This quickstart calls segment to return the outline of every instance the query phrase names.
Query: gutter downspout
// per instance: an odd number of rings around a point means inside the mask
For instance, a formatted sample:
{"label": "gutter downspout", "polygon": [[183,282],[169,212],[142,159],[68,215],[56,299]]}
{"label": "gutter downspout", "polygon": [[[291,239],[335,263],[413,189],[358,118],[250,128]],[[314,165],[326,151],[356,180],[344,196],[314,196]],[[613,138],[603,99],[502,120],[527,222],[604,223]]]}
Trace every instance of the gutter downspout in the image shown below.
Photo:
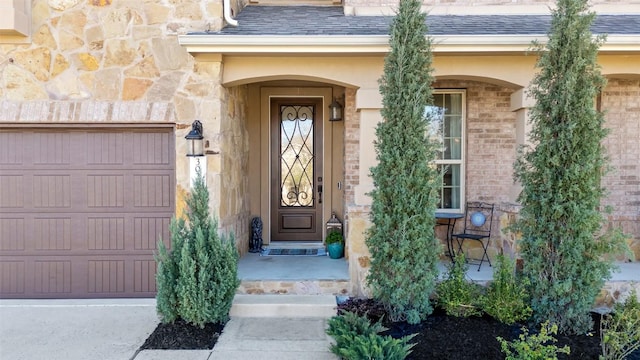
{"label": "gutter downspout", "polygon": [[223,16],[228,25],[235,27],[239,26],[238,25],[238,21],[232,18],[231,15],[231,7],[230,0],[223,0]]}

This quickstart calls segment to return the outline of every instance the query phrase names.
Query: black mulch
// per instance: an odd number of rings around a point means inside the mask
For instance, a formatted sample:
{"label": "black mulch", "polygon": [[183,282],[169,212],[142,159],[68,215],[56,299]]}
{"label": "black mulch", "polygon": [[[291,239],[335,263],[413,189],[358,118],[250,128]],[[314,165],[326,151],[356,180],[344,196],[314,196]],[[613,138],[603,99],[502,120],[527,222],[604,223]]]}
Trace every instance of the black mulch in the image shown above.
{"label": "black mulch", "polygon": [[[373,321],[383,320],[383,325],[389,329],[382,334],[398,338],[409,334],[418,333],[411,341],[415,344],[408,359],[416,360],[423,359],[486,360],[505,358],[495,337],[499,336],[508,340],[517,339],[522,325],[505,325],[488,316],[478,317],[460,318],[446,315],[443,310],[437,309],[424,321],[416,325],[411,325],[402,322],[394,323],[386,321],[385,311],[379,303],[370,299],[350,299],[338,306],[339,312],[349,311],[368,316]],[[186,323],[180,319],[171,324],[159,324],[139,350],[152,349],[212,349],[224,328],[224,324],[207,324],[203,329]],[[557,347],[568,345],[572,351],[570,355],[559,354],[559,360],[577,359],[597,359],[600,354],[599,335],[596,329],[590,334],[571,336],[557,335]],[[636,351],[627,360],[640,360],[640,351]],[[595,322],[594,328],[598,329],[599,315],[593,314]]]}
{"label": "black mulch", "polygon": [[202,328],[187,323],[180,319],[173,323],[165,324],[160,323],[140,348],[140,350],[153,349],[163,349],[184,350],[207,349],[212,349],[217,341],[224,327],[224,324],[216,323],[208,323]]}
{"label": "black mulch", "polygon": [[[517,339],[521,331],[522,324],[511,326],[503,324],[488,316],[478,317],[460,318],[446,315],[443,310],[437,309],[426,320],[416,325],[409,325],[405,323],[393,323],[383,320],[383,325],[389,329],[382,334],[397,338],[414,333],[418,334],[412,340],[414,346],[408,359],[454,359],[458,360],[495,359],[504,359],[505,357],[496,338],[498,336],[508,340]],[[559,354],[558,359],[598,359],[600,354],[599,335],[595,330],[590,334],[572,336],[556,335],[557,340],[556,346],[561,347],[568,345],[571,351],[570,355]],[[378,321],[385,313],[384,309],[377,303],[370,299],[351,299],[338,306],[339,311],[348,311],[355,312],[361,315],[366,314],[373,321]],[[637,351],[630,359],[640,359],[640,355]],[[594,320],[599,320],[599,315],[593,314]],[[593,328],[600,328],[596,323]],[[536,330],[530,330],[531,334]]]}

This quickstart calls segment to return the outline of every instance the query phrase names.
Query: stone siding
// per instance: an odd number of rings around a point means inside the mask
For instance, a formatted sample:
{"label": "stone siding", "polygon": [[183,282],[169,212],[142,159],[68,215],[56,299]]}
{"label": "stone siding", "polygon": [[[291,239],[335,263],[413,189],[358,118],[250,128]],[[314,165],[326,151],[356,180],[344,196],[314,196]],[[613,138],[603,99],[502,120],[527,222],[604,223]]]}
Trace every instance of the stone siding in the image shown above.
{"label": "stone siding", "polygon": [[[219,217],[221,230],[235,232],[240,252],[247,248],[249,210],[246,181],[248,144],[245,126],[246,89],[224,89],[220,83],[222,67],[221,59],[198,63],[179,43],[176,36],[191,31],[218,30],[223,26],[221,0],[134,2],[123,0],[88,1],[70,0],[34,0],[32,7],[33,38],[30,44],[0,44],[0,122],[67,123],[173,123],[176,130],[176,215],[184,215],[184,200],[189,188],[189,162],[185,156],[186,142],[184,138],[195,118],[202,121],[208,151],[207,182],[210,192],[210,206],[213,215]],[[232,1],[236,9],[241,1]]]}
{"label": "stone siding", "polygon": [[236,238],[236,242],[241,254],[245,254],[249,248],[250,227],[249,180],[248,175],[249,153],[249,138],[246,125],[247,117],[247,86],[242,86],[229,89],[223,99],[223,108],[226,113],[225,120],[220,131],[219,139],[221,152],[220,187],[220,205],[219,214],[221,221],[221,228],[228,232],[233,232]]}

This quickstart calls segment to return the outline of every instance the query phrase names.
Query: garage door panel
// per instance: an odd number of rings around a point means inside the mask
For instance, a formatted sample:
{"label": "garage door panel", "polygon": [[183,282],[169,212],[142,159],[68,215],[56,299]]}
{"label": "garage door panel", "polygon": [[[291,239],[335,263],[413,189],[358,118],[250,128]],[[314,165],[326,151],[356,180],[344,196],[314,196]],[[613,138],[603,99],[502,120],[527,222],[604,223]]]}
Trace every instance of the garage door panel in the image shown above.
{"label": "garage door panel", "polygon": [[155,251],[157,248],[158,241],[170,239],[169,224],[170,226],[170,218],[163,216],[149,216],[145,217],[134,217],[134,250],[150,250]]}
{"label": "garage door panel", "polygon": [[9,132],[0,132],[0,168],[2,168],[2,165],[18,165],[22,164],[23,160],[23,148],[19,145],[24,143],[23,137],[23,133]]}
{"label": "garage door panel", "polygon": [[155,293],[157,290],[155,278],[157,269],[157,265],[155,261],[147,259],[148,260],[135,260],[133,264],[134,266],[134,278],[133,289],[134,293],[144,296],[144,294]]}
{"label": "garage door panel", "polygon": [[[92,174],[86,176],[86,203],[88,208],[114,208],[112,207],[123,208],[125,205],[125,184],[124,175]],[[101,211],[101,209],[92,209],[92,211]]]}
{"label": "garage door panel", "polygon": [[22,297],[25,293],[25,261],[18,260],[14,261],[4,261],[0,262],[0,293],[15,297]]}
{"label": "garage door panel", "polygon": [[134,198],[133,206],[137,208],[166,208],[171,206],[172,198],[170,189],[172,185],[171,177],[166,174],[134,174],[133,184]]}
{"label": "garage door panel", "polygon": [[86,163],[89,165],[125,165],[125,155],[126,151],[125,146],[125,133],[88,133],[86,140]]}
{"label": "garage door panel", "polygon": [[[155,278],[156,266],[153,254],[161,237],[167,246],[170,242],[169,225],[175,206],[174,134],[172,129],[89,131],[55,129],[51,131],[0,131],[0,140],[22,138],[21,142],[11,141],[13,149],[2,140],[0,147],[0,291],[0,298],[81,298],[104,297],[153,297],[156,290]],[[18,147],[33,148],[39,143],[37,150],[29,153]]]}
{"label": "garage door panel", "polygon": [[25,221],[23,217],[11,217],[13,218],[4,217],[0,219],[0,240],[0,250],[5,251],[23,251],[25,248]]}
{"label": "garage door panel", "polygon": [[45,296],[66,297],[72,293],[72,263],[71,259],[49,259],[45,260],[38,260],[33,262],[33,291],[35,295]]}
{"label": "garage door panel", "polygon": [[59,132],[54,133],[48,132],[36,132],[32,134],[33,139],[30,141],[33,145],[33,165],[49,165],[53,164],[60,165],[70,165],[72,150],[77,150],[73,153],[78,153],[80,149],[72,149],[72,139],[74,143],[78,143],[80,134],[75,134]]}
{"label": "garage door panel", "polygon": [[68,216],[57,216],[53,217],[40,217],[33,219],[33,226],[35,250],[41,251],[44,250],[61,250],[68,251],[72,249],[71,238],[72,240],[72,218]]}
{"label": "garage door panel", "polygon": [[0,209],[9,208],[23,208],[25,203],[24,198],[25,193],[24,188],[24,175],[12,175],[8,174],[3,171],[3,175],[0,175]]}
{"label": "garage door panel", "polygon": [[32,206],[36,208],[71,208],[71,175],[34,175],[32,179],[32,192],[33,201]]}
{"label": "garage door panel", "polygon": [[125,260],[89,260],[87,264],[88,268],[87,279],[88,293],[125,293]]}
{"label": "garage door panel", "polygon": [[170,166],[172,162],[172,153],[173,149],[171,135],[166,133],[153,133],[135,132],[131,134],[133,138],[131,143],[134,147],[132,153],[134,156],[133,163],[137,165],[165,165]]}
{"label": "garage door panel", "polygon": [[87,223],[87,244],[89,250],[125,250],[125,217],[89,217]]}

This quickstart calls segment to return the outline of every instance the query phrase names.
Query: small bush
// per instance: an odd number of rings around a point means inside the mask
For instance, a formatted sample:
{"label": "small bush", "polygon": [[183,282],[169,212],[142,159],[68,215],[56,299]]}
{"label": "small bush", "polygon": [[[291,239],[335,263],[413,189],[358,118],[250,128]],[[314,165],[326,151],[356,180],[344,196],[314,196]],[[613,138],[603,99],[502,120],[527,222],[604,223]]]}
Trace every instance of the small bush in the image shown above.
{"label": "small bush", "polygon": [[344,243],[344,238],[341,232],[337,231],[332,231],[327,234],[325,241],[326,246],[327,245],[335,243],[342,244]]}
{"label": "small bush", "polygon": [[481,315],[481,311],[478,306],[481,296],[481,292],[480,287],[476,284],[466,280],[466,271],[468,268],[464,255],[456,256],[453,264],[449,266],[449,270],[446,279],[439,283],[436,287],[436,292],[439,305],[445,310],[447,314],[459,317],[465,317]]}
{"label": "small bush", "polygon": [[168,250],[162,241],[159,241],[159,251],[156,257],[158,267],[156,276],[157,284],[157,311],[164,323],[170,323],[179,318],[203,328],[206,323],[226,322],[234,296],[239,283],[237,276],[238,255],[233,235],[228,238],[219,236],[217,221],[209,216],[208,203],[209,193],[199,172],[192,195],[187,198],[188,212],[188,225],[184,220],[172,219],[170,230],[172,242],[172,250]]}
{"label": "small bush", "polygon": [[600,359],[612,360],[623,359],[636,350],[640,348],[640,304],[634,290],[624,303],[615,305],[613,313],[601,321],[601,339],[602,355]]}
{"label": "small bush", "polygon": [[515,263],[508,257],[501,254],[497,258],[497,265],[494,275],[494,279],[488,286],[486,295],[482,301],[483,310],[488,314],[503,323],[510,325],[514,323],[526,320],[531,316],[532,310],[528,304],[528,294],[526,288],[528,284],[527,280],[516,275],[515,268]]}
{"label": "small bush", "polygon": [[552,336],[557,334],[558,329],[557,325],[549,326],[548,321],[541,325],[540,332],[531,336],[526,328],[522,328],[523,333],[519,335],[519,339],[509,342],[500,337],[497,338],[501,345],[501,350],[506,356],[505,360],[556,360],[558,353],[570,354],[570,348],[567,346],[560,348],[551,343],[558,341]]}
{"label": "small bush", "polygon": [[351,360],[401,360],[406,358],[409,354],[413,345],[408,343],[415,335],[406,336],[400,339],[395,339],[390,336],[382,336],[378,334],[386,329],[378,322],[373,324],[365,317],[349,312],[345,312],[344,315],[337,316],[330,319],[327,331],[327,334],[333,337],[336,343],[331,346],[331,351],[342,359]]}

